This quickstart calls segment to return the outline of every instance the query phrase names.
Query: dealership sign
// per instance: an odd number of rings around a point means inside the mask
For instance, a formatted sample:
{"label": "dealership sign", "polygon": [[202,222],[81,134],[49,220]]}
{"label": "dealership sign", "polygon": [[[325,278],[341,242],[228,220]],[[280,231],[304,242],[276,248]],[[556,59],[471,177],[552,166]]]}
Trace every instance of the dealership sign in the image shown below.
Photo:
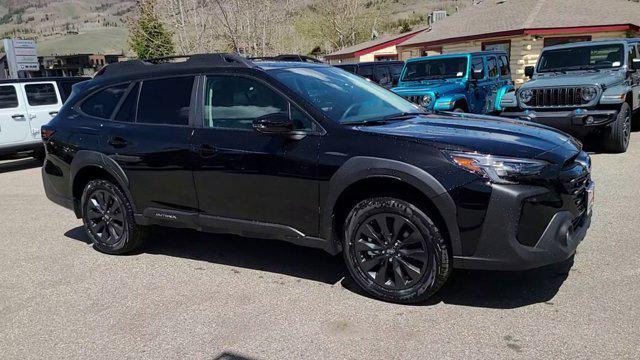
{"label": "dealership sign", "polygon": [[19,78],[18,71],[38,71],[40,67],[38,61],[36,45],[35,41],[31,40],[11,39],[4,39],[3,42],[10,74],[11,78]]}

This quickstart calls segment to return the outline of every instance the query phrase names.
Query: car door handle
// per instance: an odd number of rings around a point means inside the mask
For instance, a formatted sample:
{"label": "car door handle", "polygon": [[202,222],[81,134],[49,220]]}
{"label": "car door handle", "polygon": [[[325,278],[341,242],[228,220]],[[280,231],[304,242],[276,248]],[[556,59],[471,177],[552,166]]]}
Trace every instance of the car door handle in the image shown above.
{"label": "car door handle", "polygon": [[212,157],[217,153],[217,149],[214,146],[206,144],[203,144],[196,147],[197,148],[197,152],[203,157]]}
{"label": "car door handle", "polygon": [[11,117],[15,120],[26,120],[25,115],[21,114],[16,114]]}
{"label": "car door handle", "polygon": [[52,111],[48,113],[50,114],[48,115],[50,115],[54,117],[58,114],[58,111]]}
{"label": "car door handle", "polygon": [[128,144],[126,140],[120,137],[113,137],[108,140],[108,144],[114,148],[123,148],[127,146]]}

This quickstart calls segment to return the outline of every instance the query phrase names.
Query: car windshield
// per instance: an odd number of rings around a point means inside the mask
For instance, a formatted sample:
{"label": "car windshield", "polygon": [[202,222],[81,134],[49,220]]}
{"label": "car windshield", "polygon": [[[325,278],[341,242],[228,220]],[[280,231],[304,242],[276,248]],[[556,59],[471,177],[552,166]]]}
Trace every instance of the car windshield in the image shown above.
{"label": "car windshield", "polygon": [[415,81],[432,79],[453,78],[460,78],[466,76],[467,66],[467,57],[457,57],[455,58],[442,58],[430,60],[418,61],[410,62],[406,64],[406,69],[403,76],[402,81]]}
{"label": "car windshield", "polygon": [[624,49],[622,44],[608,44],[610,45],[583,46],[552,50],[548,50],[543,52],[539,63],[538,72],[546,72],[563,71],[580,70],[618,68],[624,64]]}
{"label": "car windshield", "polygon": [[331,119],[337,122],[344,123],[365,122],[373,120],[381,120],[396,115],[421,112],[420,108],[389,91],[361,77],[335,67],[292,67],[294,68],[269,70],[271,75],[320,109]]}

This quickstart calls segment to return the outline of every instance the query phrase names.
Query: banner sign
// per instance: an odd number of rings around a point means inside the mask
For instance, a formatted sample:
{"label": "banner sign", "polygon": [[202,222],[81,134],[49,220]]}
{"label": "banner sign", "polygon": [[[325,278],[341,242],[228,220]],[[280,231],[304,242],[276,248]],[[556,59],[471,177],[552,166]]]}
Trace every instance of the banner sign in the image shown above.
{"label": "banner sign", "polygon": [[10,74],[12,78],[19,78],[19,71],[38,71],[40,67],[38,61],[36,44],[34,40],[11,39],[4,39],[3,42]]}

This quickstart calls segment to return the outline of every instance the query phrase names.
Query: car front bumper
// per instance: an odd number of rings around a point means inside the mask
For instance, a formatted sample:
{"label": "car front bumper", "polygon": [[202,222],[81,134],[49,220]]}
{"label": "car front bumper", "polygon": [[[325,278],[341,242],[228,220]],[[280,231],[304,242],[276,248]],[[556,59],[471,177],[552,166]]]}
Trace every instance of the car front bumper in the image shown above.
{"label": "car front bumper", "polygon": [[[536,236],[533,243],[525,245],[519,237],[529,229],[525,227],[523,231],[523,222],[535,222],[540,220],[538,214],[524,212],[525,201],[549,194],[549,190],[543,187],[511,185],[507,186],[494,185],[481,234],[472,256],[454,256],[454,267],[465,269],[517,271],[532,269],[564,261],[573,255],[586,234],[591,222],[592,210],[588,200],[583,213],[576,213],[575,209],[565,205],[555,209],[551,207],[544,210],[548,215],[549,220],[544,222],[540,237]],[[594,183],[590,181],[583,190],[592,204]],[[570,195],[565,195],[564,199],[573,202]]]}
{"label": "car front bumper", "polygon": [[617,118],[618,110],[596,110],[574,109],[576,110],[558,111],[545,111],[529,110],[513,112],[509,111],[500,114],[505,117],[516,118],[542,124],[563,130],[569,132],[583,132],[590,129],[605,126],[612,122]]}

